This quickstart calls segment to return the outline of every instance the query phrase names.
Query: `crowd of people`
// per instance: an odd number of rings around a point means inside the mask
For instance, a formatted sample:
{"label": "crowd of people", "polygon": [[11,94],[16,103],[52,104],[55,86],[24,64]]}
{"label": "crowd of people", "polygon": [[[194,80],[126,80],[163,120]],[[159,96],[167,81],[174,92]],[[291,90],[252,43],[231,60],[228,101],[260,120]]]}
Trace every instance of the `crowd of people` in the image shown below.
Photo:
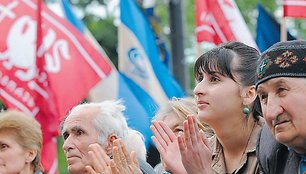
{"label": "crowd of people", "polygon": [[[161,163],[153,167],[146,162],[146,152],[145,141],[141,133],[128,127],[124,113],[125,107],[120,100],[116,101],[105,101],[98,103],[85,103],[77,105],[69,112],[59,128],[64,141],[62,148],[66,157],[68,166],[67,171],[72,174],[162,174],[170,173],[177,174],[225,174],[229,173],[236,174],[306,174],[306,105],[304,101],[306,97],[306,41],[297,40],[276,43],[260,55],[256,49],[239,42],[229,42],[218,46],[200,56],[195,62],[194,69],[196,84],[194,91],[194,97],[174,98],[159,109],[152,121],[151,129],[153,134],[152,140],[160,154]],[[41,164],[42,132],[39,124],[34,118],[19,111],[8,110],[0,112],[0,174],[43,174],[44,170]]]}

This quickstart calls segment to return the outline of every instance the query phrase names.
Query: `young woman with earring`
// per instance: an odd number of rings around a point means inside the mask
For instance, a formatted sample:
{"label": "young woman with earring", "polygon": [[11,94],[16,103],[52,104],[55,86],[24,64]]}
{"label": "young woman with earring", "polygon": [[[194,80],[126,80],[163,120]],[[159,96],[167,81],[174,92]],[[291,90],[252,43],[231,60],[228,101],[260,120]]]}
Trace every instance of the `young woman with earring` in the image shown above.
{"label": "young woman with earring", "polygon": [[[198,127],[195,115],[187,117],[183,124],[183,132],[177,138],[181,155],[182,165],[184,170],[176,171],[175,174],[184,174],[188,173],[197,174],[223,174],[227,173],[252,174],[260,173],[260,171],[256,156],[256,145],[257,135],[264,124],[264,120],[261,116],[260,104],[255,89],[255,79],[256,63],[259,58],[259,54],[257,50],[240,42],[229,42],[211,50],[205,53],[196,61],[194,69],[197,84],[194,91],[198,109],[197,117],[200,121],[206,123],[214,131],[215,135],[208,139],[203,132]],[[160,129],[160,136],[155,136],[158,141],[165,147],[166,153],[173,151],[170,146],[177,141],[169,138],[173,133],[170,128],[166,126],[162,122],[158,122]]]}
{"label": "young woman with earring", "polygon": [[256,145],[257,135],[264,123],[264,119],[260,116],[261,111],[255,88],[255,80],[256,63],[259,58],[259,54],[256,49],[239,42],[229,42],[211,50],[205,53],[197,59],[194,68],[195,76],[197,83],[194,91],[198,108],[198,118],[207,124],[214,130],[215,134],[209,141],[202,135],[194,121],[194,116],[189,117],[184,123],[184,134],[178,138],[183,164],[187,172],[193,174],[206,172],[213,173],[232,173],[247,174],[260,173],[256,155]]}

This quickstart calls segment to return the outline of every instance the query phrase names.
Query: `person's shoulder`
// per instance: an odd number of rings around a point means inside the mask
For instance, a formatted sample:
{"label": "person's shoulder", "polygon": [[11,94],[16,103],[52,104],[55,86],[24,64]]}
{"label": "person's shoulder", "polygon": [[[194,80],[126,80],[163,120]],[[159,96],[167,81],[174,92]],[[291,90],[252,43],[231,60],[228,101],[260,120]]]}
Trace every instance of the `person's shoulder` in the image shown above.
{"label": "person's shoulder", "polygon": [[258,135],[257,142],[257,147],[260,151],[264,151],[265,153],[265,154],[270,152],[274,153],[275,150],[283,146],[283,145],[277,142],[271,132],[267,124],[264,124]]}
{"label": "person's shoulder", "polygon": [[288,153],[288,148],[285,146],[277,142],[271,132],[267,124],[265,124],[260,131],[258,135],[256,149],[256,153],[259,165],[260,165],[261,170],[265,173],[275,173],[276,169],[280,167],[280,163],[285,162],[287,162],[282,160],[287,157]]}
{"label": "person's shoulder", "polygon": [[151,165],[145,161],[139,158],[137,158],[139,165],[140,168],[143,173],[144,174],[155,174],[155,172]]}

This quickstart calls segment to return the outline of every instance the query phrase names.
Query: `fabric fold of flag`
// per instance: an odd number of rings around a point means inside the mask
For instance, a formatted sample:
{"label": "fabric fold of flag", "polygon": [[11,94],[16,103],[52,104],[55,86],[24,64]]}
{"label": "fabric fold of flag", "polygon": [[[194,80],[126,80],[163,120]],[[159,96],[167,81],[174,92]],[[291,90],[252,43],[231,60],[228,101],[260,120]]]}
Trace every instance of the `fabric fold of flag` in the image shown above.
{"label": "fabric fold of flag", "polygon": [[[112,67],[98,51],[82,36],[80,32],[70,25],[67,21],[60,18],[51,11],[39,0],[24,0],[20,1],[2,0],[0,3],[1,7],[0,30],[1,30],[0,45],[0,95],[5,104],[8,108],[12,108],[20,110],[36,118],[40,123],[42,127],[44,144],[42,159],[46,172],[56,172],[56,142],[52,139],[58,135],[59,123],[71,108],[85,98],[89,90],[101,80],[105,78],[111,72]],[[3,9],[6,13],[1,13]]]}
{"label": "fabric fold of flag", "polygon": [[[256,41],[260,51],[262,52],[274,44],[280,41],[280,25],[272,15],[266,10],[264,8],[261,4],[257,4],[258,14],[257,23],[257,27],[256,32],[257,30]],[[295,38],[288,32],[287,31],[287,36],[288,40],[295,40]]]}
{"label": "fabric fold of flag", "polygon": [[213,43],[216,45],[226,42],[231,41],[239,41],[251,46],[258,48],[250,32],[249,31],[247,26],[234,0],[195,0],[196,29],[195,30],[198,43],[204,41]]}
{"label": "fabric fold of flag", "polygon": [[87,98],[89,102],[99,102],[105,100],[110,100],[121,99],[126,107],[125,114],[129,127],[139,131],[143,134],[146,140],[146,144],[150,143],[150,138],[152,134],[149,128],[150,124],[150,120],[149,116],[152,110],[147,111],[142,105],[136,96],[136,94],[130,89],[125,80],[126,78],[122,74],[117,71],[115,67],[109,59],[103,49],[93,37],[86,27],[74,14],[71,8],[68,0],[62,0],[62,8],[66,19],[80,31],[81,31],[86,38],[90,41],[92,45],[96,47],[112,66],[113,67],[111,71],[107,77],[101,81],[93,88],[91,90]]}
{"label": "fabric fold of flag", "polygon": [[158,106],[165,104],[170,97],[181,97],[185,94],[182,89],[178,84],[165,65],[161,62],[152,30],[147,20],[134,0],[120,0],[121,24],[118,29],[119,35],[119,69],[124,75],[141,88],[155,101]]}

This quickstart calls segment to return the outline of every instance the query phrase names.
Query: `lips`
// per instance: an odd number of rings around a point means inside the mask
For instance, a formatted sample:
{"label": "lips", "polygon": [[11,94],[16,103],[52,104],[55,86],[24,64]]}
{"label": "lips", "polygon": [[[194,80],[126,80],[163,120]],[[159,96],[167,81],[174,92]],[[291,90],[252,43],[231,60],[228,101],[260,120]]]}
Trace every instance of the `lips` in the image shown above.
{"label": "lips", "polygon": [[71,157],[67,157],[67,161],[68,165],[70,165],[78,161],[79,158],[80,160],[80,157],[76,156],[69,156]]}
{"label": "lips", "polygon": [[291,121],[283,116],[277,116],[276,119],[272,120],[272,126],[274,126],[275,128],[275,126]]}
{"label": "lips", "polygon": [[209,106],[209,103],[204,101],[197,101],[197,105],[199,109],[207,106],[208,104]]}

